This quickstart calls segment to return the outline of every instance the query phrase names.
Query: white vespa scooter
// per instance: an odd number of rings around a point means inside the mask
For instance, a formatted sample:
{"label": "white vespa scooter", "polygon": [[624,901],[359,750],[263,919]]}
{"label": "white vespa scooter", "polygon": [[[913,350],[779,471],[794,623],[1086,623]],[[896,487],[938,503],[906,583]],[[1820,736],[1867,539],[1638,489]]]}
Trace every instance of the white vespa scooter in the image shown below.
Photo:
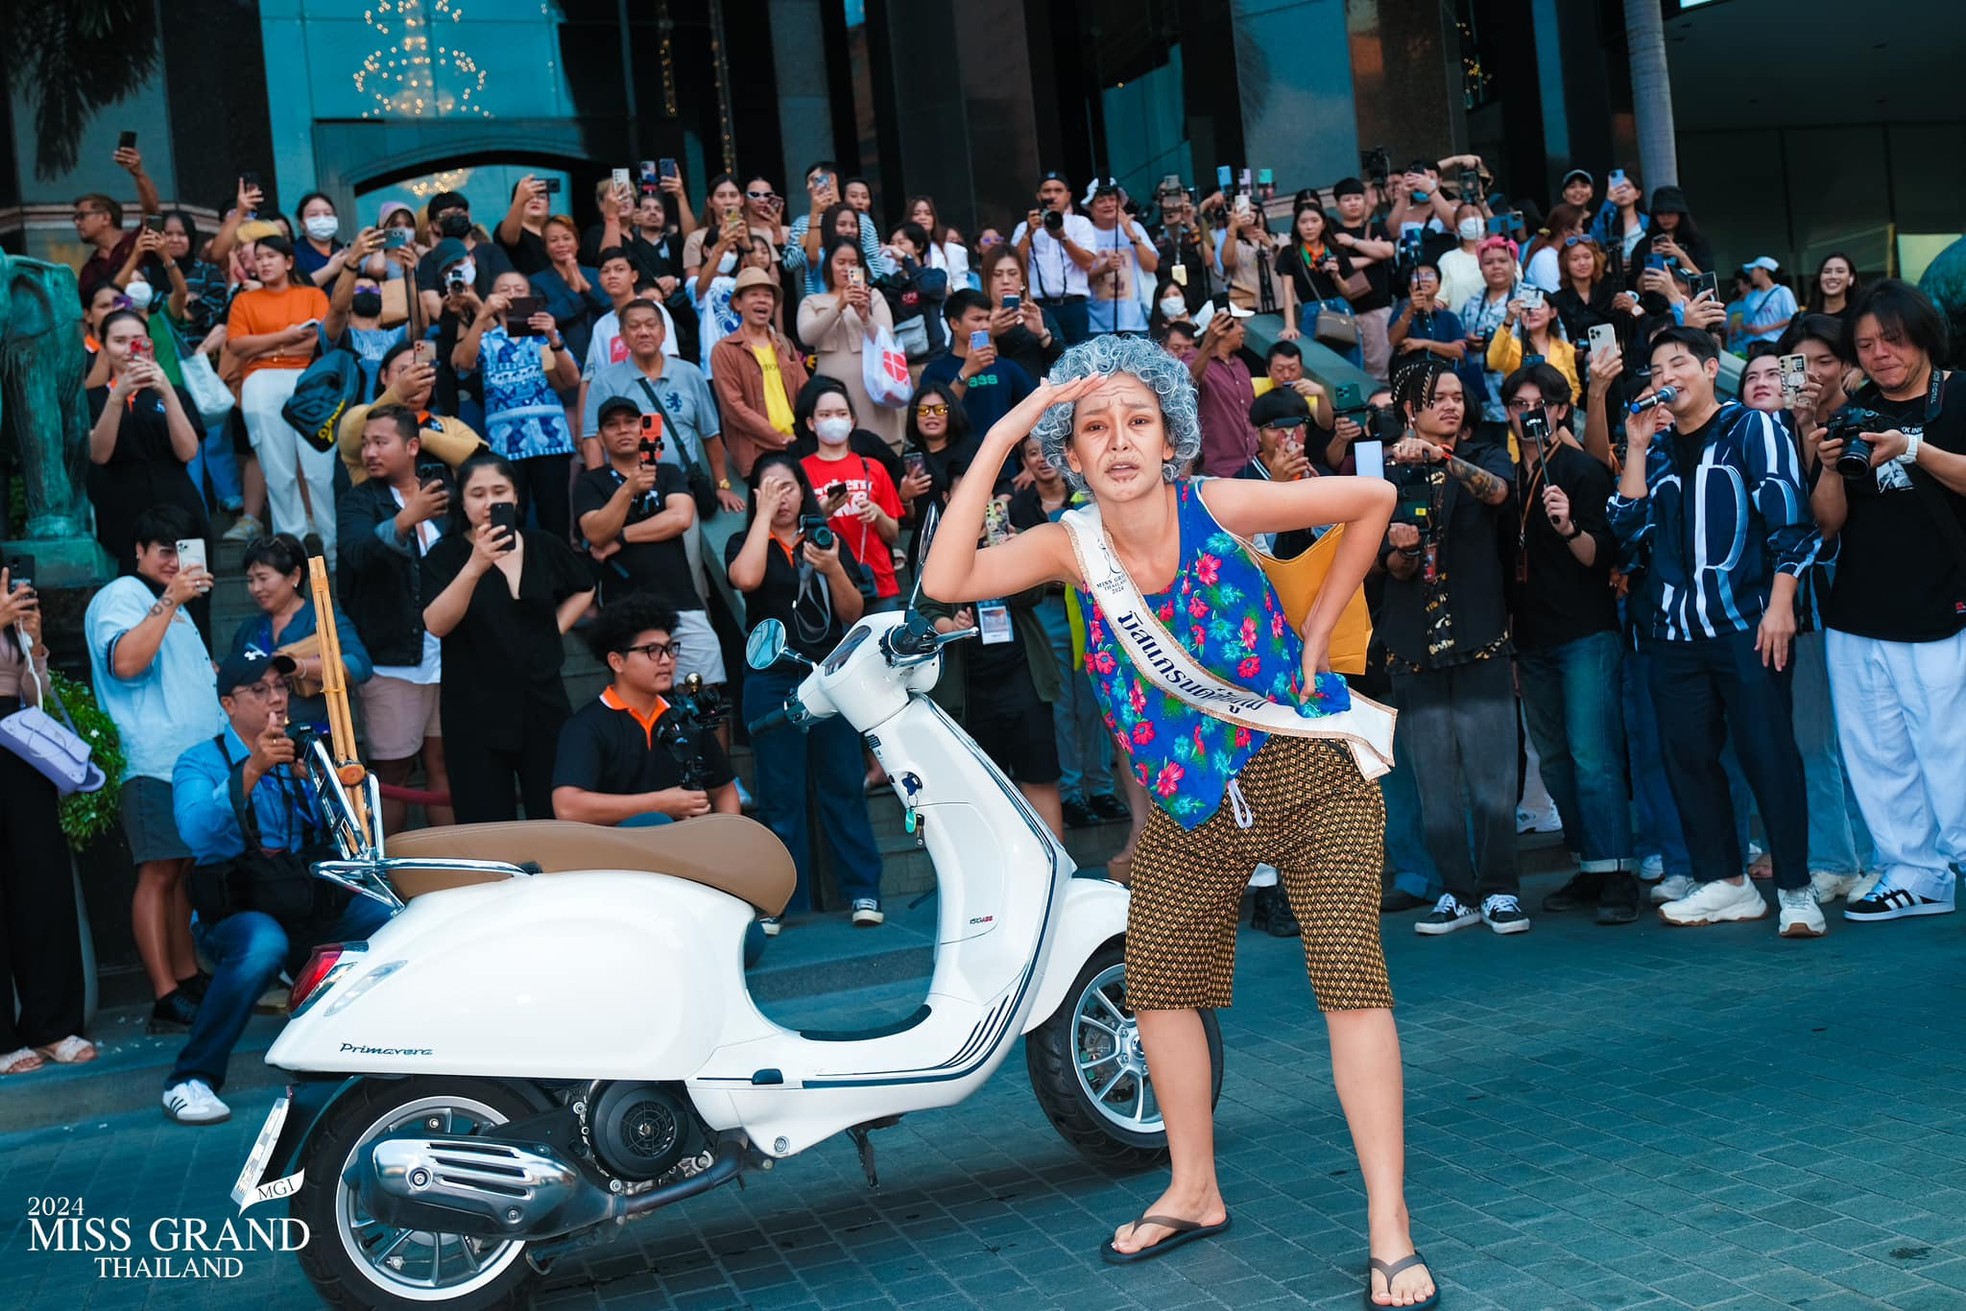
{"label": "white vespa scooter", "polygon": [[[1124,990],[1125,888],[1084,877],[1018,792],[928,696],[947,642],[918,617],[867,616],[766,722],[843,716],[864,734],[894,783],[938,870],[939,918],[933,975],[923,1005],[905,1020],[860,1032],[790,1032],[763,1016],[748,995],[740,955],[754,917],[781,911],[795,884],[791,857],[767,829],[739,816],[711,816],[653,829],[614,829],[550,821],[434,828],[382,841],[373,780],[364,828],[324,748],[314,746],[309,770],[346,858],[316,864],[316,873],[400,910],[371,940],[318,949],[292,992],[292,1019],[265,1059],[296,1077],[270,1113],[233,1193],[242,1209],[281,1196],[313,1234],[300,1259],[319,1292],[334,1306],[503,1308],[558,1254],[618,1234],[622,1224],[847,1132],[876,1183],[869,1133],[912,1111],[955,1105],[980,1088],[1023,1034],[1034,1092],[1055,1128],[1079,1151],[1105,1168],[1142,1168],[1165,1160],[1165,1133]],[[788,657],[782,625],[768,620],[751,635],[746,658],[757,669]],[[1213,1014],[1205,1014],[1218,1094],[1223,1064]]]}

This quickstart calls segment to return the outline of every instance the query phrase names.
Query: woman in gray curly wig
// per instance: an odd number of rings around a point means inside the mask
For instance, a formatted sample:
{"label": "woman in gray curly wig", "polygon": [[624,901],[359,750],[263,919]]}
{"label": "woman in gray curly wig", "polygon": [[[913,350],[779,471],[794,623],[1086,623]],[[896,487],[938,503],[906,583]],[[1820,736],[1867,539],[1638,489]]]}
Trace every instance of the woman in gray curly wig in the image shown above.
{"label": "woman in gray curly wig", "polygon": [[[1420,1308],[1438,1305],[1432,1274],[1413,1247],[1403,1192],[1403,1099],[1398,1041],[1378,930],[1384,813],[1376,784],[1391,749],[1390,713],[1352,694],[1330,667],[1329,648],[1339,616],[1361,585],[1391,519],[1393,488],[1382,480],[1338,477],[1280,481],[1188,478],[1184,470],[1200,448],[1195,391],[1183,367],[1144,340],[1100,337],[1067,351],[1047,381],[988,430],[972,463],[997,469],[1028,434],[1092,503],[989,548],[978,548],[991,491],[988,479],[966,479],[951,497],[922,573],[925,593],[951,605],[1007,596],[1053,581],[1077,588],[1086,623],[1086,671],[1134,776],[1155,802],[1133,858],[1125,984],[1166,1128],[1173,1178],[1158,1202],[1102,1245],[1108,1262],[1135,1263],[1226,1230],[1230,1217],[1215,1174],[1209,1030],[1200,1013],[1229,1006],[1241,893],[1255,863],[1276,866],[1302,928],[1307,970],[1330,1033],[1333,1070],[1369,1195],[1369,1305]],[[1245,544],[1257,535],[1344,524],[1324,582],[1298,627]]]}

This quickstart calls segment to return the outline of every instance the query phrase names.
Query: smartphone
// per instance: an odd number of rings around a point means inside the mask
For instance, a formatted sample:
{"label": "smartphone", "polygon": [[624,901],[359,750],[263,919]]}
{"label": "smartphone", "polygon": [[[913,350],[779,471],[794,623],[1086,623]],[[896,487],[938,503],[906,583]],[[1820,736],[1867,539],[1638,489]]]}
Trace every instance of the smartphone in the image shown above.
{"label": "smartphone", "polygon": [[1780,356],[1779,363],[1782,390],[1785,398],[1792,403],[1798,396],[1808,377],[1807,358],[1799,353]]}
{"label": "smartphone", "polygon": [[545,303],[543,298],[535,296],[521,296],[510,299],[506,315],[508,336],[517,337],[538,335],[529,323],[530,317],[544,309]]}
{"label": "smartphone", "polygon": [[1664,270],[1669,266],[1666,258],[1655,253],[1648,253],[1645,257],[1644,267],[1649,270]]}
{"label": "smartphone", "polygon": [[411,229],[398,226],[386,229],[383,239],[383,249],[387,251],[400,249],[412,243],[413,233]]}
{"label": "smartphone", "polygon": [[1545,294],[1540,288],[1530,287],[1524,287],[1520,297],[1525,309],[1541,309],[1545,304]]}
{"label": "smartphone", "polygon": [[1250,218],[1253,212],[1249,195],[1240,191],[1235,197],[1234,208],[1237,218],[1246,219]]}
{"label": "smartphone", "polygon": [[971,333],[969,341],[969,349],[972,353],[981,351],[991,347],[991,338],[988,330],[978,330]]}
{"label": "smartphone", "polygon": [[658,176],[654,160],[640,160],[638,167],[639,176],[644,183],[652,183]]}
{"label": "smartphone", "polygon": [[864,286],[864,271],[859,265],[853,265],[847,271],[849,287],[858,288]]}
{"label": "smartphone", "polygon": [[146,215],[143,221],[144,227],[155,232],[162,233],[164,229],[164,218],[160,215]]}
{"label": "smartphone", "polygon": [[1487,233],[1491,236],[1506,235],[1508,228],[1508,214],[1504,212],[1490,216],[1487,221]]}
{"label": "smartphone", "polygon": [[1607,181],[1607,190],[1625,183],[1627,179],[1625,169],[1615,169],[1610,171]]}
{"label": "smartphone", "polygon": [[630,170],[626,168],[616,168],[611,171],[612,188],[617,191],[632,191],[633,183]]}
{"label": "smartphone", "polygon": [[118,149],[134,149],[137,142],[137,132],[129,130],[120,132]]}
{"label": "smartphone", "polygon": [[659,160],[660,176],[664,178],[673,178],[679,175],[676,159],[666,157]]}
{"label": "smartphone", "polygon": [[919,451],[906,451],[903,455],[905,476],[914,477],[923,474],[926,470],[926,463],[925,454]]}
{"label": "smartphone", "polygon": [[36,570],[36,561],[32,555],[20,554],[14,556],[8,561],[9,577],[9,591],[33,587],[33,580]]}
{"label": "smartphone", "polygon": [[652,443],[659,450],[663,434],[662,416],[657,413],[646,413],[641,416],[642,441],[645,449]]}
{"label": "smartphone", "polygon": [[847,496],[847,487],[843,481],[837,481],[830,484],[825,488],[824,494],[825,500],[832,501],[843,499]]}
{"label": "smartphone", "polygon": [[1616,330],[1612,324],[1598,324],[1590,327],[1587,334],[1590,350],[1593,354],[1599,351],[1615,348],[1617,343]]}
{"label": "smartphone", "polygon": [[199,568],[208,568],[206,548],[206,542],[201,538],[179,539],[176,544],[180,570],[195,566]]}
{"label": "smartphone", "polygon": [[1710,293],[1717,297],[1717,274],[1713,272],[1705,272],[1695,276],[1692,282],[1692,295],[1696,297],[1703,292]]}
{"label": "smartphone", "polygon": [[548,177],[542,179],[545,194],[549,196],[559,194],[562,188],[562,179],[558,177]]}
{"label": "smartphone", "polygon": [[261,189],[261,184],[259,176],[255,171],[248,171],[240,174],[239,178],[241,186],[248,189]]}
{"label": "smartphone", "polygon": [[417,365],[428,366],[434,366],[435,360],[435,341],[426,338],[416,340],[412,345],[412,356]]}
{"label": "smartphone", "polygon": [[1234,175],[1232,166],[1224,164],[1219,166],[1216,171],[1216,178],[1219,189],[1226,190],[1233,186]]}
{"label": "smartphone", "polygon": [[1472,202],[1478,195],[1480,188],[1480,176],[1478,172],[1473,170],[1462,170],[1459,175],[1459,197],[1464,202]]}
{"label": "smartphone", "polygon": [[129,350],[131,355],[149,360],[154,360],[154,345],[149,337],[135,337],[131,342]]}
{"label": "smartphone", "polygon": [[1352,382],[1337,383],[1334,389],[1333,406],[1336,411],[1341,413],[1361,411],[1364,407],[1363,398],[1359,384]]}
{"label": "smartphone", "polygon": [[1006,293],[1001,300],[1001,308],[1008,311],[1017,312],[1021,310],[1022,297],[1015,293]]}
{"label": "smartphone", "polygon": [[515,502],[493,502],[488,508],[487,527],[502,527],[510,530],[512,535],[504,549],[508,551],[515,548],[518,531],[518,508]]}

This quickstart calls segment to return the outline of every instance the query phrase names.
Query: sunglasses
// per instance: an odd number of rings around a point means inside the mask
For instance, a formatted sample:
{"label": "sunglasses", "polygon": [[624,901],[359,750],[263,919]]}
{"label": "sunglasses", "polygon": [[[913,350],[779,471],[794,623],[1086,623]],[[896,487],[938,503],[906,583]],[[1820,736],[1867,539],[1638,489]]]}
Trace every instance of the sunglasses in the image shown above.
{"label": "sunglasses", "polygon": [[680,656],[682,648],[680,641],[673,640],[669,642],[658,642],[622,648],[622,654],[641,653],[654,662],[666,659],[674,659]]}
{"label": "sunglasses", "polygon": [[747,197],[753,200],[767,200],[775,198],[775,193],[768,191],[746,191]]}
{"label": "sunglasses", "polygon": [[949,412],[949,406],[944,403],[919,405],[915,408],[916,415],[928,417],[945,417]]}
{"label": "sunglasses", "polygon": [[1566,237],[1562,245],[1567,249],[1580,244],[1596,247],[1598,244],[1593,236],[1580,234]]}

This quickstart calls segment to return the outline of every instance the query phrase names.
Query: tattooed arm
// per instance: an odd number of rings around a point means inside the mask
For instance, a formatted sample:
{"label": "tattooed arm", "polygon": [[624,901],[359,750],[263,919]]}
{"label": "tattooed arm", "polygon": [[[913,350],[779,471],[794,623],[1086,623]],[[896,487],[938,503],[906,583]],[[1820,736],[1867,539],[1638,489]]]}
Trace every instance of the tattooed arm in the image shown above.
{"label": "tattooed arm", "polygon": [[1446,460],[1446,469],[1450,475],[1478,500],[1487,505],[1499,505],[1509,497],[1510,487],[1507,480],[1490,471],[1450,453]]}

